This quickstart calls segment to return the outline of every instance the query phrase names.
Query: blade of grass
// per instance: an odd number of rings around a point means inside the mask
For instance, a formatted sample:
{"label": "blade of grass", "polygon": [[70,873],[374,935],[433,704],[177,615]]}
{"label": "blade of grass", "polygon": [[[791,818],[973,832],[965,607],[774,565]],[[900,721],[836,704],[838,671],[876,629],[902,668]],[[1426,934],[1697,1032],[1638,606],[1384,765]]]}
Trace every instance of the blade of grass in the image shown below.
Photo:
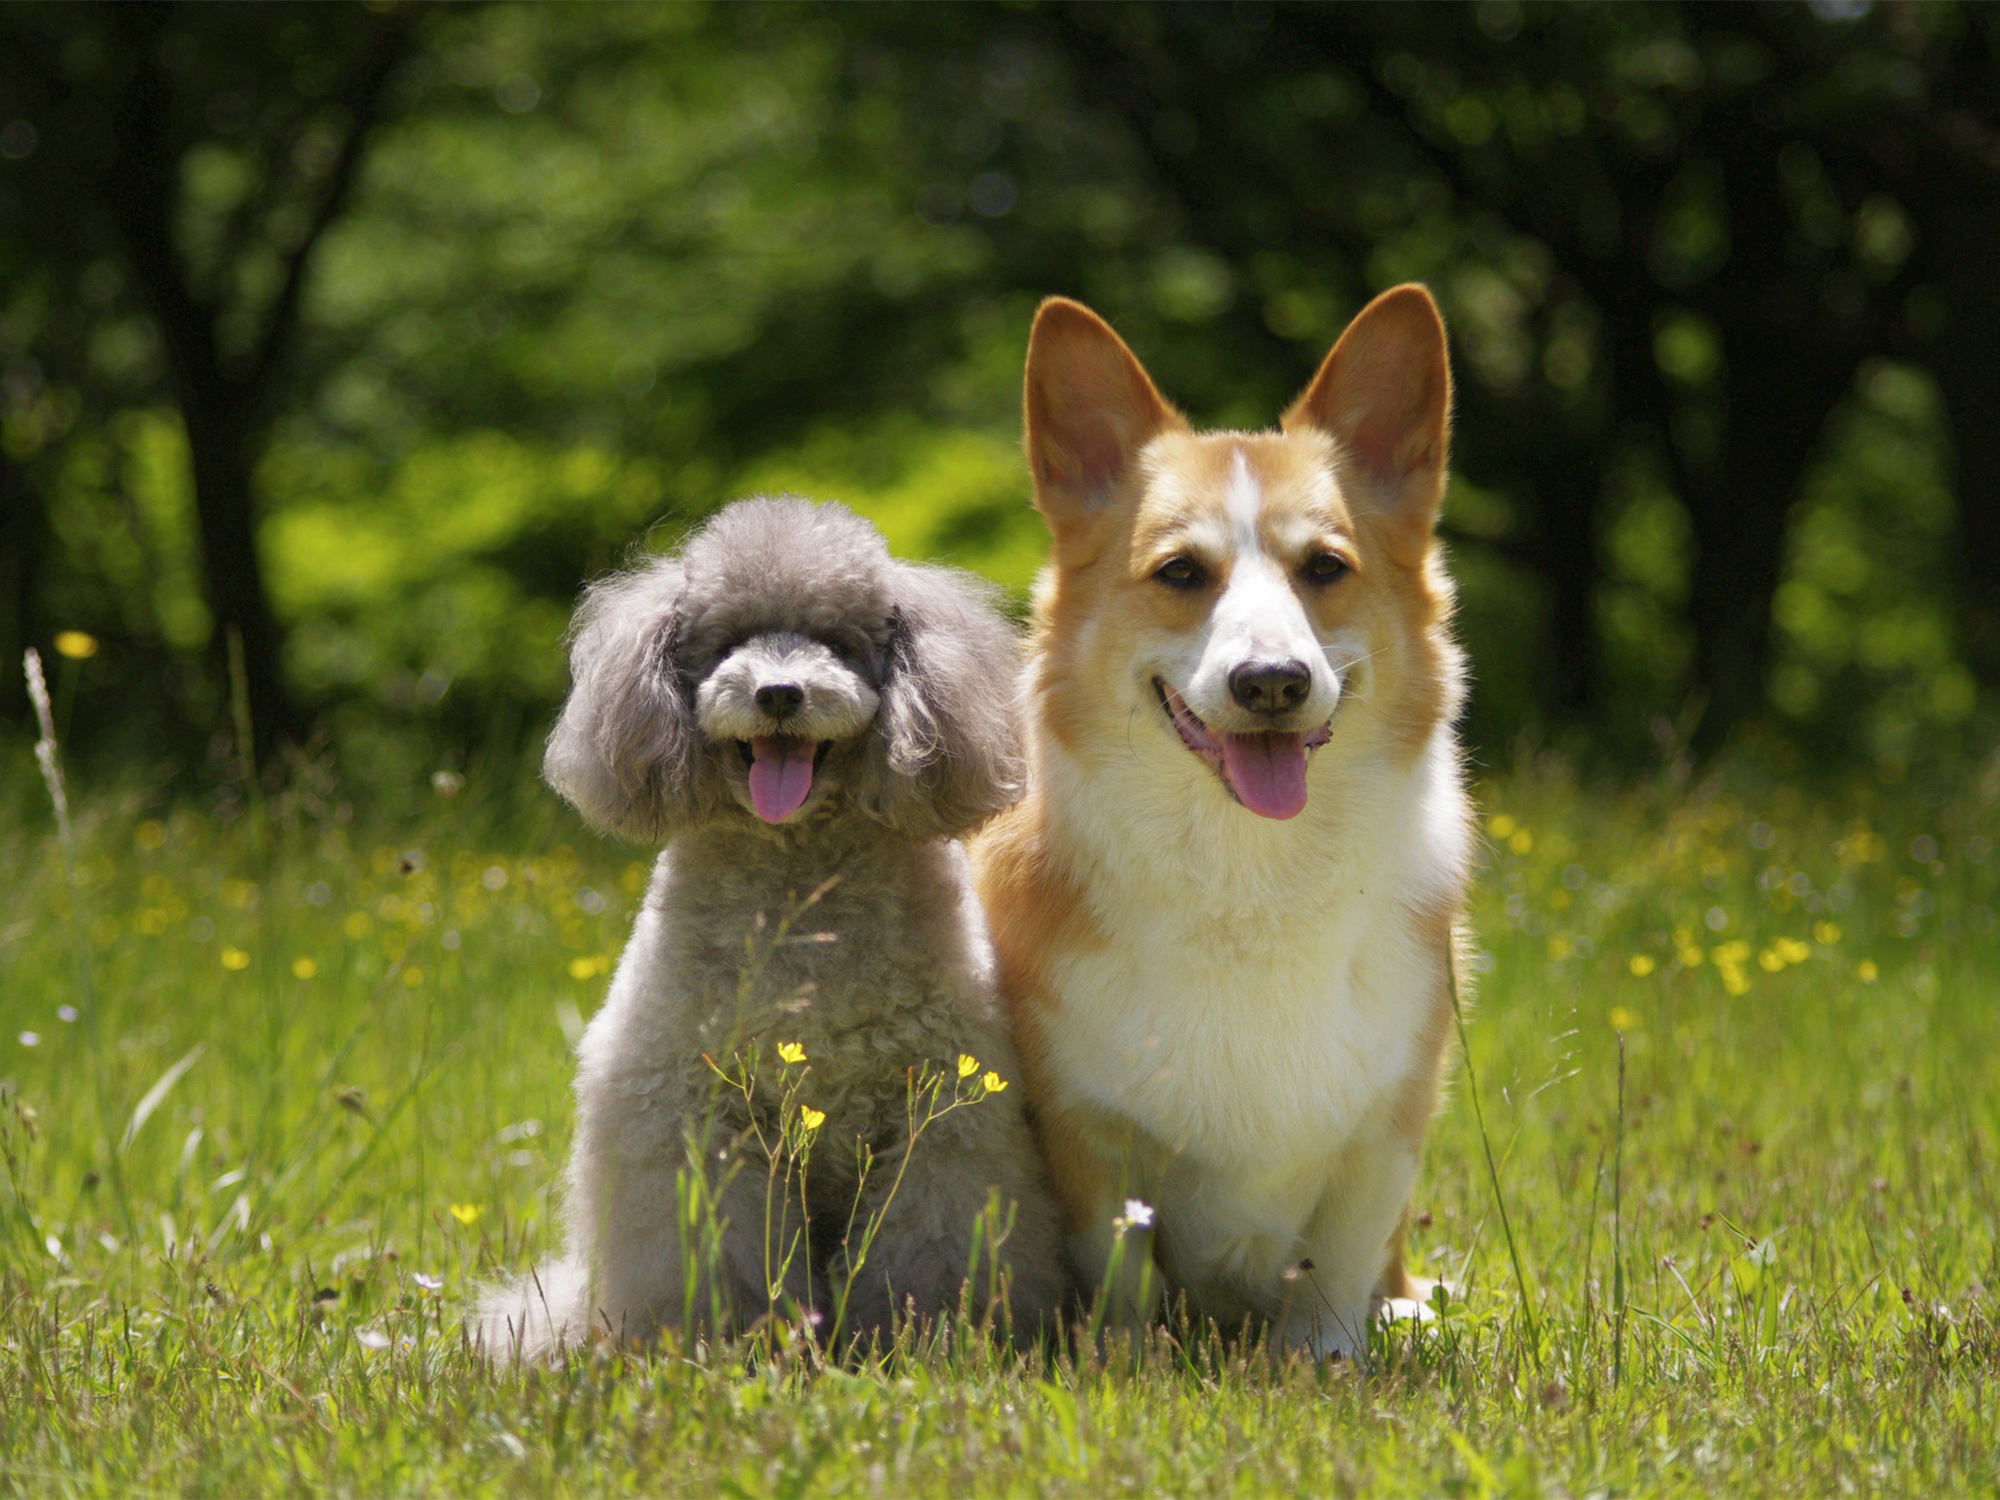
{"label": "blade of grass", "polygon": [[198,1043],[170,1067],[135,1105],[127,1126],[118,1144],[118,1151],[122,1153],[127,1150],[140,1130],[173,1088],[201,1057],[206,1050],[206,1042]]}
{"label": "blade of grass", "polygon": [[1511,1225],[1486,1123],[1457,983],[1455,954],[1447,957],[1447,983],[1462,1051],[1475,1118],[1489,1174],[1489,1178],[1516,1280],[1522,1313],[1527,1324],[1531,1359],[1538,1376],[1542,1373],[1539,1330],[1533,1311],[1519,1250]]}
{"label": "blade of grass", "polygon": [[1625,1118],[1626,1051],[1624,1031],[1617,1031],[1618,1072],[1616,1135],[1614,1149],[1614,1362],[1613,1379],[1614,1389],[1622,1386],[1626,1305],[1622,1229],[1622,1148]]}

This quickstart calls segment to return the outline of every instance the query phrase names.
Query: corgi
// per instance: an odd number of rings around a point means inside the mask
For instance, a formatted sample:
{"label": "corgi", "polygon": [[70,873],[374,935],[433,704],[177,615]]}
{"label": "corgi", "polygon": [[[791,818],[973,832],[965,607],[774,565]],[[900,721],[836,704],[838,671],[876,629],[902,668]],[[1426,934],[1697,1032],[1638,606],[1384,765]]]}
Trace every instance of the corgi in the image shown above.
{"label": "corgi", "polygon": [[1065,1214],[1065,1247],[1082,1287],[1107,1294],[1116,1321],[1157,1316],[1167,1296],[1231,1331],[1249,1321],[1320,1358],[1364,1356],[1368,1323],[1386,1300],[1419,1317],[1428,1288],[1404,1267],[1402,1236],[1452,1020],[1456,939],[1472,862],[1474,823],[1454,727],[1466,689],[1463,659],[1449,632],[1454,598],[1433,530],[1447,480],[1451,380],[1444,324],[1428,291],[1408,284],[1381,294],[1354,319],[1275,432],[1194,432],[1108,323],[1077,302],[1051,298],[1037,311],[1025,368],[1025,440],[1037,507],[1052,533],[1023,679],[1031,764],[1029,795],[980,834],[974,856],[1036,1130]]}

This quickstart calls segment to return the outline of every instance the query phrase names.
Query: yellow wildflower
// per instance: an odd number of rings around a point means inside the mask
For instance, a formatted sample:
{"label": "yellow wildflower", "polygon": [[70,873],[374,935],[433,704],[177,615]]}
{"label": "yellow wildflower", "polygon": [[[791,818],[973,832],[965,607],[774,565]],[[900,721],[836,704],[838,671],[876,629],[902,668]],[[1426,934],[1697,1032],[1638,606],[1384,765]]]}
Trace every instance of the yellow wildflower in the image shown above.
{"label": "yellow wildflower", "polygon": [[1534,842],[1531,832],[1525,828],[1519,828],[1508,840],[1508,846],[1514,854],[1524,856],[1531,852]]}
{"label": "yellow wildflower", "polygon": [[230,971],[241,971],[249,966],[250,956],[246,951],[230,946],[224,946],[220,955],[223,966]]}
{"label": "yellow wildflower", "polygon": [[1760,966],[1767,972],[1776,973],[1785,967],[1786,961],[1784,957],[1772,949],[1766,949],[1759,954],[1758,959]]}
{"label": "yellow wildflower", "polygon": [[1805,962],[1811,955],[1811,946],[1800,940],[1780,937],[1773,944],[1774,951],[1788,964],[1797,964]]}
{"label": "yellow wildflower", "polygon": [[1504,814],[1498,814],[1491,819],[1488,826],[1491,833],[1496,839],[1505,840],[1515,831],[1517,824],[1511,816]]}
{"label": "yellow wildflower", "polygon": [[1705,956],[1704,950],[1698,946],[1690,944],[1680,948],[1677,956],[1680,963],[1687,968],[1697,968],[1703,963]]}
{"label": "yellow wildflower", "polygon": [[580,981],[589,980],[597,971],[596,962],[592,957],[580,956],[571,960],[568,965],[569,974],[574,979]]}
{"label": "yellow wildflower", "polygon": [[1828,921],[1823,921],[1815,925],[1813,932],[1814,940],[1824,946],[1829,946],[1839,942],[1843,932],[1838,924]]}
{"label": "yellow wildflower", "polygon": [[1643,1023],[1642,1018],[1636,1013],[1623,1007],[1613,1007],[1609,1013],[1609,1021],[1615,1030],[1622,1032],[1640,1029]]}
{"label": "yellow wildflower", "polygon": [[462,1225],[469,1227],[479,1218],[483,1211],[482,1207],[477,1205],[453,1203],[449,1208],[452,1217]]}
{"label": "yellow wildflower", "polygon": [[93,636],[83,631],[70,630],[57,633],[53,643],[58,655],[75,660],[85,660],[95,655],[99,648],[99,641]]}
{"label": "yellow wildflower", "polygon": [[987,1071],[982,1080],[986,1092],[993,1093],[1004,1091],[1009,1084],[994,1071]]}
{"label": "yellow wildflower", "polygon": [[1651,974],[1656,969],[1656,962],[1650,955],[1642,954],[1636,954],[1630,959],[1628,967],[1631,974],[1635,977],[1643,978]]}
{"label": "yellow wildflower", "polygon": [[967,1054],[959,1054],[957,1061],[957,1076],[962,1079],[967,1078],[978,1071],[979,1065],[975,1058]]}
{"label": "yellow wildflower", "polygon": [[1872,960],[1863,960],[1858,964],[1856,972],[1859,979],[1864,983],[1873,983],[1879,978],[1879,970],[1877,964]]}
{"label": "yellow wildflower", "polygon": [[294,977],[302,981],[311,979],[316,976],[317,969],[315,961],[311,957],[302,956],[295,959],[291,967]]}
{"label": "yellow wildflower", "polygon": [[778,1055],[782,1062],[788,1065],[803,1064],[806,1060],[806,1054],[802,1045],[795,1042],[781,1042],[777,1048]]}
{"label": "yellow wildflower", "polygon": [[826,1117],[824,1112],[808,1106],[801,1106],[801,1119],[805,1128],[809,1132],[815,1132],[824,1124]]}

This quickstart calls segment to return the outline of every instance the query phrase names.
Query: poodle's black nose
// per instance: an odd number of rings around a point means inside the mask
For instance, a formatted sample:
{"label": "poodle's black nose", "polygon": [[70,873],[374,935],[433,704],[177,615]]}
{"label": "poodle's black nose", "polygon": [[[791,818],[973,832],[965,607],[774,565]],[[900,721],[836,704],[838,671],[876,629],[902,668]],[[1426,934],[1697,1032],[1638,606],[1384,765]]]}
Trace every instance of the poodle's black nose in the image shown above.
{"label": "poodle's black nose", "polygon": [[754,700],[759,710],[778,719],[783,719],[799,710],[804,701],[805,693],[803,687],[787,683],[760,686],[755,692]]}
{"label": "poodle's black nose", "polygon": [[1273,662],[1248,662],[1237,665],[1229,674],[1228,682],[1232,697],[1243,707],[1257,713],[1274,714],[1295,708],[1309,696],[1312,676],[1304,663],[1294,660]]}

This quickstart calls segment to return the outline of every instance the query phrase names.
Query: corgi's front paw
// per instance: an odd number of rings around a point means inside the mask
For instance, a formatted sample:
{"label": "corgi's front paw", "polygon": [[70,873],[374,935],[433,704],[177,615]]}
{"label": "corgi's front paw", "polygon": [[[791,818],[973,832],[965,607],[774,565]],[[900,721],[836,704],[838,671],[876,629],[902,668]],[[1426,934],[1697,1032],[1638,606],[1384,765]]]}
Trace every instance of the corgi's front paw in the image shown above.
{"label": "corgi's front paw", "polygon": [[1368,1324],[1365,1310],[1357,1310],[1356,1315],[1344,1317],[1323,1310],[1309,1318],[1296,1318],[1288,1322],[1280,1339],[1284,1347],[1306,1350],[1317,1361],[1343,1360],[1356,1361],[1365,1360]]}
{"label": "corgi's front paw", "polygon": [[1437,1314],[1429,1302],[1407,1297],[1386,1297],[1378,1300],[1375,1306],[1375,1320],[1385,1326],[1404,1321],[1423,1323],[1435,1321]]}
{"label": "corgi's front paw", "polygon": [[1436,1290],[1441,1286],[1449,1299],[1456,1300],[1460,1295],[1460,1286],[1448,1280],[1411,1275],[1406,1279],[1412,1296],[1379,1296],[1372,1300],[1375,1322],[1385,1326],[1404,1321],[1428,1324],[1438,1317],[1435,1299]]}

